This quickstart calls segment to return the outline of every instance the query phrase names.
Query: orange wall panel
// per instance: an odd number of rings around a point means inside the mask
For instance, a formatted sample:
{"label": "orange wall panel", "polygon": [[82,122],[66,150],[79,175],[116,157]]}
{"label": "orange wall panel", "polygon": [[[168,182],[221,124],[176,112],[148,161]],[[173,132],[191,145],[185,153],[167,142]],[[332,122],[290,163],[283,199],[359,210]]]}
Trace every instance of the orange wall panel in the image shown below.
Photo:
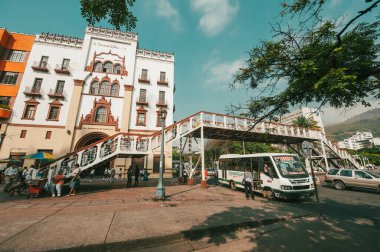
{"label": "orange wall panel", "polygon": [[17,95],[19,87],[19,85],[1,85],[0,83],[0,96],[6,96],[15,97]]}
{"label": "orange wall panel", "polygon": [[24,72],[26,65],[27,61],[25,58],[25,61],[20,63],[20,62],[2,61],[0,61],[0,71],[21,72],[19,73]]}

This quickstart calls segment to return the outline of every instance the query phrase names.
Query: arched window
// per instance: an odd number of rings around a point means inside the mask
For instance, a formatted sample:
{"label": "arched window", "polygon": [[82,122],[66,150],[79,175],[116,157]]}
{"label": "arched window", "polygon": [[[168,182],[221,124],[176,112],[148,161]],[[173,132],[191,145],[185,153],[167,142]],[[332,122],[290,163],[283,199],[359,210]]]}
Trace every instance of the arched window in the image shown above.
{"label": "arched window", "polygon": [[109,82],[108,81],[104,81],[100,84],[99,93],[101,95],[108,95],[106,96],[110,95],[110,91],[111,91],[110,89],[111,87]]}
{"label": "arched window", "polygon": [[99,92],[99,82],[95,81],[91,84],[90,90],[90,94],[98,94]]}
{"label": "arched window", "polygon": [[101,62],[96,62],[94,66],[94,67],[93,71],[98,72],[102,72],[102,67],[103,67]]}
{"label": "arched window", "polygon": [[113,70],[114,74],[121,74],[121,66],[118,64],[115,65]]}
{"label": "arched window", "polygon": [[112,84],[111,92],[111,96],[118,96],[119,94],[119,84],[113,83],[115,84]]}
{"label": "arched window", "polygon": [[108,62],[104,64],[103,67],[103,72],[107,73],[111,73],[112,72],[112,68],[113,66],[111,62]]}
{"label": "arched window", "polygon": [[100,108],[97,108],[95,115],[95,122],[99,122],[102,123],[106,122],[106,118],[107,112],[106,108],[102,106],[98,107]]}

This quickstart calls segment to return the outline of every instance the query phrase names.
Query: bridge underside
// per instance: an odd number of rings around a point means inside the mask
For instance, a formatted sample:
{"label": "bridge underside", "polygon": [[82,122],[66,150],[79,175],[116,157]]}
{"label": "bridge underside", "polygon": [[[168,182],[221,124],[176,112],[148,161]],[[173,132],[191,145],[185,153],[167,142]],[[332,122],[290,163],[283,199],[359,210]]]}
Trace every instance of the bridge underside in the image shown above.
{"label": "bridge underside", "polygon": [[[314,140],[309,138],[296,137],[280,135],[266,134],[253,132],[241,131],[237,131],[233,129],[222,129],[204,126],[203,131],[204,129],[204,138],[207,139],[230,140],[237,141],[260,142],[262,143],[291,144],[299,144],[306,140],[308,141],[312,141]],[[201,128],[198,128],[191,133],[193,137],[197,138],[201,138]],[[316,139],[313,141],[318,141]]]}

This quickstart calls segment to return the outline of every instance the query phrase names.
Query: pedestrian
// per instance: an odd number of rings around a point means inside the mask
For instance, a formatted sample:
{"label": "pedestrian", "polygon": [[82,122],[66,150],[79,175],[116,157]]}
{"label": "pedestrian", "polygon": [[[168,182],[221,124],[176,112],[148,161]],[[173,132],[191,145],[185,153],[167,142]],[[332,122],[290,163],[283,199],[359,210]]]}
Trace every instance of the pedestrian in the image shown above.
{"label": "pedestrian", "polygon": [[28,170],[30,170],[29,177],[30,175],[30,180],[38,179],[37,178],[37,174],[38,170],[36,169],[34,165],[31,165],[30,169]]}
{"label": "pedestrian", "polygon": [[134,186],[138,187],[138,183],[140,172],[138,165],[136,165],[135,168],[135,182]]}
{"label": "pedestrian", "polygon": [[53,180],[53,178],[55,174],[55,168],[57,167],[50,167],[48,171],[47,180],[46,184],[45,185],[45,190],[49,191],[52,197],[55,197],[55,184]]}
{"label": "pedestrian", "polygon": [[5,174],[5,185],[3,191],[6,192],[8,191],[11,186],[15,181],[18,171],[15,164],[12,165],[6,169]]}
{"label": "pedestrian", "polygon": [[247,200],[248,200],[250,196],[252,200],[253,198],[254,200],[254,196],[252,190],[253,178],[252,173],[247,169],[249,168],[245,168],[245,173],[244,171],[243,179],[245,194]]}
{"label": "pedestrian", "polygon": [[[57,175],[53,178],[53,181],[55,185],[55,188],[57,192],[57,196],[60,197],[61,197],[62,188],[63,182],[63,172],[60,170]],[[54,194],[53,198],[55,196]]]}
{"label": "pedestrian", "polygon": [[69,194],[66,196],[71,196],[71,195],[75,196],[76,194],[77,189],[79,189],[80,181],[80,176],[79,176],[81,171],[79,167],[79,164],[76,164],[75,167],[74,171],[72,173],[72,178],[70,182],[70,189],[71,187]]}
{"label": "pedestrian", "polygon": [[22,173],[22,176],[26,179],[29,173],[28,168],[25,166]]}
{"label": "pedestrian", "polygon": [[119,168],[118,176],[118,180],[122,180],[122,168]]}
{"label": "pedestrian", "polygon": [[110,170],[110,177],[109,182],[113,182],[114,181],[115,173],[115,169],[113,166]]}
{"label": "pedestrian", "polygon": [[103,180],[107,181],[109,172],[108,168],[106,167],[104,171],[104,175]]}
{"label": "pedestrian", "polygon": [[95,169],[93,168],[90,173],[90,180],[91,182],[94,181]]}
{"label": "pedestrian", "polygon": [[127,171],[127,187],[131,187],[132,179],[132,167],[131,165]]}

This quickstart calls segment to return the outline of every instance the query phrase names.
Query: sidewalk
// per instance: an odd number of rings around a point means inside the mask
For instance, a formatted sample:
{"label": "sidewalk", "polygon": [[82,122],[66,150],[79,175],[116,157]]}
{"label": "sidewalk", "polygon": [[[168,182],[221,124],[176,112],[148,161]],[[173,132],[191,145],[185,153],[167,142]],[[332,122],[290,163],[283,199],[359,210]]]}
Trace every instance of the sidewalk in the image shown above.
{"label": "sidewalk", "polygon": [[[245,199],[243,192],[239,191],[234,191],[222,186],[211,186],[205,190],[197,186],[178,185],[165,187],[169,199],[163,202],[154,200],[155,187],[145,187],[122,189],[112,189],[77,195],[73,197],[47,198],[0,202],[0,251],[35,251],[58,250],[63,251],[67,249],[78,251],[128,251],[153,247],[165,244],[177,242],[186,239],[190,239],[200,246],[215,242],[211,239],[205,242],[204,237],[215,235],[219,232],[232,231],[260,226],[282,221],[289,220],[310,214],[310,212],[292,207],[288,204],[272,203],[258,196],[255,201]],[[179,247],[172,251],[181,251]]]}

